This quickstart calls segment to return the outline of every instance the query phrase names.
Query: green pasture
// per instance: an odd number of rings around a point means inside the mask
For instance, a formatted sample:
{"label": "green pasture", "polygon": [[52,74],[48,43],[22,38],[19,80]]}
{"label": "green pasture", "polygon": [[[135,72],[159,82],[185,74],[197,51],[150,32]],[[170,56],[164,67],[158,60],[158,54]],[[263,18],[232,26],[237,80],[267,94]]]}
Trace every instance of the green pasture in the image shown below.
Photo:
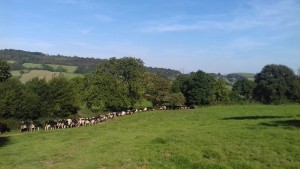
{"label": "green pasture", "polygon": [[42,68],[41,64],[29,63],[25,63],[21,65],[24,65],[22,66],[28,69],[33,68]]}
{"label": "green pasture", "polygon": [[19,70],[15,70],[10,72],[12,76],[14,76],[19,77],[21,74]]}
{"label": "green pasture", "polygon": [[[56,69],[60,66],[65,69],[66,69],[68,73],[74,73],[77,68],[77,66],[72,66],[62,65],[50,64],[46,64],[48,65],[55,69]],[[23,66],[28,69],[33,68],[42,68],[42,65],[41,64],[29,63],[24,63]]]}
{"label": "green pasture", "polygon": [[92,169],[119,168],[125,169],[138,168],[162,168],[169,169],[173,168],[186,169],[192,168],[227,169],[269,169],[298,169],[300,165],[300,105],[269,106],[265,105],[234,105],[232,106],[216,106],[185,110],[150,111],[136,114],[129,116],[119,117],[101,124],[90,126],[56,130],[31,132],[27,133],[11,132],[0,135],[0,168],[6,169],[15,168],[45,168],[54,169],[61,168],[65,169],[80,168]]}
{"label": "green pasture", "polygon": [[56,69],[60,66],[67,70],[68,73],[74,73],[76,71],[77,67],[78,66],[70,66],[62,65],[48,64],[50,66],[54,68],[55,69]]}
{"label": "green pasture", "polygon": [[55,77],[62,76],[68,79],[71,79],[75,77],[83,77],[83,75],[81,74],[70,73],[62,72],[63,73],[57,72],[52,72],[45,70],[32,70],[27,73],[25,73],[21,76],[20,80],[21,82],[25,82],[32,79],[32,78],[37,77],[41,79],[45,78],[46,80],[50,80]]}
{"label": "green pasture", "polygon": [[20,79],[21,82],[25,82],[32,79],[32,78],[37,77],[41,79],[46,78],[44,79],[49,80],[55,77],[57,77],[61,74],[58,72],[52,72],[44,70],[31,70],[30,72],[26,73],[23,74]]}

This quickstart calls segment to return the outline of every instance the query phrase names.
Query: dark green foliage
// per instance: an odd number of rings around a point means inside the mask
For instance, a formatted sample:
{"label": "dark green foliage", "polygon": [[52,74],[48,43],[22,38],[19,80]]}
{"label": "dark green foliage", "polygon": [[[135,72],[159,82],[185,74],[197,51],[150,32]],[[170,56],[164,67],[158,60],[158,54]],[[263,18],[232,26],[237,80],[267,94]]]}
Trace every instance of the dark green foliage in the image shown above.
{"label": "dark green foliage", "polygon": [[60,77],[52,79],[49,83],[49,95],[48,104],[51,106],[49,110],[50,111],[50,115],[55,116],[61,117],[65,117],[71,114],[76,114],[79,108],[78,98],[77,100],[76,95],[76,94],[70,83],[64,78]]}
{"label": "dark green foliage", "polygon": [[10,68],[9,64],[7,62],[3,61],[0,60],[0,83],[5,81],[9,78],[11,77]]}
{"label": "dark green foliage", "polygon": [[252,81],[245,79],[241,80],[239,80],[233,85],[232,92],[235,93],[236,96],[240,98],[239,100],[245,100],[243,101],[250,100],[251,100],[253,96],[253,90],[255,86],[255,83]]}
{"label": "dark green foliage", "polygon": [[[74,73],[82,74],[95,73],[97,69],[97,66],[104,61],[108,60],[106,59],[90,58],[85,58],[76,56],[70,57],[71,56],[55,55],[50,55],[39,52],[31,52],[19,50],[9,49],[3,49],[5,50],[0,50],[0,58],[4,60],[12,60],[16,62],[12,64],[12,70],[19,70],[24,69],[22,63],[49,64],[65,65],[72,66],[77,66],[77,71],[76,69]],[[179,71],[170,69],[163,68],[159,68],[145,67],[146,71],[159,74],[170,79],[175,79],[175,77],[181,74]],[[66,72],[61,69],[55,70],[50,66],[51,67],[35,68],[33,69],[40,69],[52,71],[64,72]]]}
{"label": "dark green foliage", "polygon": [[180,88],[186,99],[187,104],[190,105],[207,105],[213,103],[215,99],[215,84],[216,80],[212,77],[204,72],[199,70],[195,73],[193,73],[187,78],[182,82],[179,82],[182,84]]}
{"label": "dark green foliage", "polygon": [[172,106],[179,106],[184,105],[186,101],[185,102],[185,98],[184,95],[180,92],[176,93],[170,93],[169,98],[169,105]]}
{"label": "dark green foliage", "polygon": [[[0,50],[0,58],[4,59],[5,60],[13,60],[16,62],[11,66],[15,69],[12,70],[18,70],[22,69],[22,64],[25,63],[47,64],[54,64],[63,65],[78,66],[79,71],[78,69],[75,73],[92,73],[96,71],[97,65],[103,61],[103,59],[88,58],[84,58],[75,56],[74,57],[70,57],[59,55],[52,55],[44,54],[40,52],[31,52],[19,50],[7,49],[3,49],[5,50]],[[45,70],[55,71],[53,70],[53,68],[46,67]]]}
{"label": "dark green foliage", "polygon": [[[144,78],[144,69],[143,62],[139,59],[132,58],[128,57],[125,57],[120,59],[112,58],[108,60],[101,63],[98,67],[97,71],[95,75],[89,78],[92,84],[88,90],[86,100],[87,104],[93,104],[97,100],[102,105],[106,108],[112,110],[121,110],[129,107],[134,105],[134,104],[142,99],[142,95]],[[97,95],[93,95],[96,90]],[[89,95],[93,98],[91,100]],[[91,105],[87,106],[91,108]]]}
{"label": "dark green foliage", "polygon": [[51,100],[50,97],[50,87],[46,80],[44,79],[33,78],[33,79],[28,81],[25,85],[28,91],[35,94],[38,98],[38,105],[35,111],[38,112],[39,116],[41,116],[45,117],[46,116],[50,116],[52,106],[49,101]]}
{"label": "dark green foliage", "polygon": [[[46,70],[53,72],[55,71],[54,68],[49,65],[45,64],[41,64],[42,68],[39,69]],[[39,68],[34,68],[37,69]]]}
{"label": "dark green foliage", "polygon": [[158,74],[166,78],[168,78],[174,80],[177,76],[181,75],[181,72],[176,70],[168,69],[164,68],[160,68],[146,67],[146,71],[150,73]]}
{"label": "dark green foliage", "polygon": [[35,78],[29,81],[25,84],[23,84],[18,80],[13,78],[6,81],[0,84],[0,91],[1,95],[0,100],[0,117],[5,118],[30,119],[36,119],[40,117],[52,116],[53,117],[65,117],[71,114],[76,114],[78,109],[79,104],[77,96],[74,90],[70,84],[66,79],[58,77],[48,82],[42,79]]}
{"label": "dark green foliage", "polygon": [[169,102],[170,93],[171,81],[158,74],[147,73],[146,75],[145,82],[145,97],[152,102],[153,105],[161,105],[165,104]]}
{"label": "dark green foliage", "polygon": [[14,118],[25,119],[29,118],[33,119],[38,117],[40,113],[36,111],[38,106],[38,97],[28,90],[26,90],[25,86],[19,80],[15,79],[10,79],[1,84],[0,82],[0,91],[1,95],[0,100],[0,116],[4,118]]}
{"label": "dark green foliage", "polygon": [[222,102],[227,102],[231,99],[229,97],[230,93],[229,89],[226,86],[226,82],[223,80],[220,79],[216,81],[214,86],[215,92],[215,101],[219,103]]}
{"label": "dark green foliage", "polygon": [[283,103],[291,101],[299,101],[300,91],[300,84],[299,80],[291,68],[288,67],[283,65],[277,65],[271,64],[273,65],[266,65],[262,70],[262,71],[255,76],[255,80],[256,86],[254,90],[254,97],[259,101],[270,104],[271,103],[280,104],[278,103]]}

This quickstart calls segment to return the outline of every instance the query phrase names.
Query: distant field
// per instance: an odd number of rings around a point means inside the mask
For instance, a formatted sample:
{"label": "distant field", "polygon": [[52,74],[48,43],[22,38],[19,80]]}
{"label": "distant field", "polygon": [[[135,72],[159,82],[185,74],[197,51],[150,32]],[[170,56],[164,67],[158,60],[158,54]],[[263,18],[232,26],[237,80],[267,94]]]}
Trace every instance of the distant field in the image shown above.
{"label": "distant field", "polygon": [[[60,66],[67,70],[68,73],[74,73],[77,68],[77,66],[70,66],[62,65],[50,64],[46,64],[48,65],[55,69]],[[41,64],[29,63],[24,63],[23,66],[28,69],[33,68],[42,68]]]}
{"label": "distant field", "polygon": [[69,73],[74,73],[76,71],[77,67],[78,66],[70,66],[62,65],[48,64],[50,66],[54,68],[54,69],[58,69],[56,68],[60,66],[63,67],[63,68],[68,70],[66,71]]}
{"label": "distant field", "polygon": [[245,77],[249,79],[250,78],[254,78],[255,74],[251,73],[235,73],[233,74],[238,74]]}
{"label": "distant field", "polygon": [[120,117],[104,123],[96,125],[69,129],[23,133],[13,132],[0,135],[0,168],[6,169],[15,168],[70,168],[97,168],[101,169],[108,168],[140,168],[144,169],[155,168],[168,168],[189,169],[195,168],[208,169],[261,169],[265,168],[276,169],[298,169],[300,165],[300,105],[285,105],[277,106],[255,105],[238,105],[236,106],[217,106],[186,110],[174,110],[146,112],[135,114],[131,116]]}
{"label": "distant field", "polygon": [[23,66],[28,69],[31,68],[42,68],[41,64],[29,63],[24,63]]}
{"label": "distant field", "polygon": [[8,60],[7,63],[8,63],[12,64],[16,62],[13,60]]}
{"label": "distant field", "polygon": [[17,77],[21,75],[20,71],[18,70],[14,70],[16,71],[12,71],[10,72],[12,76],[16,76]]}
{"label": "distant field", "polygon": [[25,82],[32,79],[32,78],[37,77],[43,79],[41,78],[46,78],[44,79],[49,80],[55,77],[58,77],[59,76],[59,72],[52,72],[44,70],[32,70],[28,73],[26,73],[21,76],[20,80],[21,82]]}
{"label": "distant field", "polygon": [[[25,82],[35,77],[42,78],[40,79],[45,78],[47,80],[51,80],[52,78],[57,77],[60,75],[60,72],[52,72],[44,70],[32,70],[28,73],[26,73],[21,76],[20,80],[23,82]],[[68,79],[71,79],[75,77],[82,77],[83,75],[81,74],[67,73],[64,72],[62,73],[61,74]]]}

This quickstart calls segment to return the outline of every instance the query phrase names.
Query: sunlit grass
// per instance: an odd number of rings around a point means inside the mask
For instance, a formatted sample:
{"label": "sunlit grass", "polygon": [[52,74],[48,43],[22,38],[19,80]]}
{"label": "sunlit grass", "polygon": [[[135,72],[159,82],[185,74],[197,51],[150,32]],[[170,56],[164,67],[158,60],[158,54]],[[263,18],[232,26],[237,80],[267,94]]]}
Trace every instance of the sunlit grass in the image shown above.
{"label": "sunlit grass", "polygon": [[245,168],[298,168],[300,164],[300,156],[299,152],[300,144],[300,105],[267,106],[263,105],[244,105],[242,106],[217,106],[186,110],[162,111],[145,112],[114,119],[105,123],[91,126],[60,130],[23,133],[12,132],[0,136],[0,168],[169,168],[234,168],[238,169]]}

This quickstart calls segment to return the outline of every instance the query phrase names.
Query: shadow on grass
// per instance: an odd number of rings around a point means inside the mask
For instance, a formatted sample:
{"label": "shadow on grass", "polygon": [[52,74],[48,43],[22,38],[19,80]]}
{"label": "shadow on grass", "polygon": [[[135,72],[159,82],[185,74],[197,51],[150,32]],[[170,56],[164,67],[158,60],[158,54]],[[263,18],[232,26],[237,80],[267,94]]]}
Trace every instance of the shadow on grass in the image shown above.
{"label": "shadow on grass", "polygon": [[255,120],[264,119],[268,119],[283,118],[289,118],[293,116],[239,116],[241,117],[236,117],[222,118],[222,120]]}
{"label": "shadow on grass", "polygon": [[8,137],[1,137],[0,135],[0,147],[2,147],[6,145],[8,143],[9,139]]}
{"label": "shadow on grass", "polygon": [[280,126],[287,126],[300,128],[300,120],[284,120],[282,121],[276,121],[269,123],[260,123],[260,125],[267,126],[275,127]]}

